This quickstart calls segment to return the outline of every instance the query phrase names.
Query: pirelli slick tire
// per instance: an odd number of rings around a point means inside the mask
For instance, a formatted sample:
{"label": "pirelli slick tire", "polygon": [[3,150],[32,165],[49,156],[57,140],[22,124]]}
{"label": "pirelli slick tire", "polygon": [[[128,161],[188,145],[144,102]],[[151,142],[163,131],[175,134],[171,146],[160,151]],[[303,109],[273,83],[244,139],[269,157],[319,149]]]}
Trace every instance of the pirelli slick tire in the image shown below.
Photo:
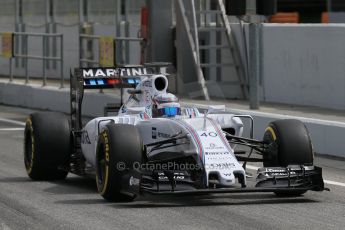
{"label": "pirelli slick tire", "polygon": [[[264,163],[263,162],[264,167],[285,167],[289,165],[313,165],[313,158],[314,160],[313,149],[311,139],[308,131],[305,125],[301,121],[292,119],[288,119],[286,120],[280,120],[272,122],[269,124],[265,131],[263,140],[269,147],[266,153],[263,155]],[[299,192],[276,192],[277,195],[284,196],[297,196],[302,194],[307,191],[301,191]]]}
{"label": "pirelli slick tire", "polygon": [[60,169],[68,163],[70,155],[70,145],[71,141],[70,136],[70,127],[68,119],[63,114],[51,112],[46,112],[44,113],[35,113],[30,115],[26,122],[24,134],[24,162],[27,173],[30,178],[34,180],[61,180],[66,178],[68,171]]}
{"label": "pirelli slick tire", "polygon": [[143,145],[141,137],[136,127],[132,125],[120,124],[107,125],[99,135],[96,157],[96,182],[98,191],[103,198],[108,201],[113,201],[117,202],[122,201],[128,202],[133,200],[137,195],[124,191],[122,181],[128,169],[133,169],[135,163],[137,162],[141,163],[143,155]]}

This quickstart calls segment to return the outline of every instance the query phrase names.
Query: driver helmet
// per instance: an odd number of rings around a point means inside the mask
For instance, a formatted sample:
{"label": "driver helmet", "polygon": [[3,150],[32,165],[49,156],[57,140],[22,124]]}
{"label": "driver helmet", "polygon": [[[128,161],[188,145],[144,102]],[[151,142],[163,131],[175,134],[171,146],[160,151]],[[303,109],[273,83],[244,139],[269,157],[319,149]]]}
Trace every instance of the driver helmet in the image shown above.
{"label": "driver helmet", "polygon": [[179,103],[178,102],[178,98],[174,95],[170,93],[161,93],[163,94],[159,94],[153,98],[152,116],[155,117],[173,117],[177,115],[181,115],[181,107]]}

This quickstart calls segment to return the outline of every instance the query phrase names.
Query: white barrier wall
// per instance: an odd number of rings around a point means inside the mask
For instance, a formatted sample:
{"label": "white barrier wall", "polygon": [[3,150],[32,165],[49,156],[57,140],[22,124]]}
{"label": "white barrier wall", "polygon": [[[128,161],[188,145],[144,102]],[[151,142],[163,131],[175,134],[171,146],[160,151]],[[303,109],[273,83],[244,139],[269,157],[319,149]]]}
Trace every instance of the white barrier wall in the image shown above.
{"label": "white barrier wall", "polygon": [[[315,106],[336,109],[345,109],[345,47],[344,43],[345,33],[345,24],[265,24],[263,27],[262,40],[263,48],[262,59],[263,63],[262,90],[262,101],[302,105]],[[78,65],[78,26],[65,28],[58,25],[58,32],[63,32],[65,37],[64,46],[64,72],[65,80],[69,78],[69,69]],[[29,76],[42,76],[42,61],[29,60]],[[0,75],[8,75],[9,72],[8,59],[0,58]],[[42,47],[41,41],[37,39],[30,44],[30,51],[36,54],[40,54]],[[234,90],[222,85],[225,89],[220,89],[216,87],[211,88],[212,91],[227,92],[220,95],[226,97],[230,92],[234,93]],[[131,48],[131,52],[133,59],[133,63],[137,62],[139,58],[138,45]],[[99,34],[105,34],[111,26],[103,26],[95,25],[95,31]],[[238,42],[243,51],[239,27],[233,24],[233,28]],[[47,70],[48,77],[59,77],[59,71]],[[24,68],[15,68],[14,75],[24,75]],[[133,27],[131,31],[132,35],[137,34],[138,27]],[[41,28],[34,31],[36,32],[43,32]],[[0,25],[0,31],[5,29]],[[229,73],[229,80],[233,74]]]}
{"label": "white barrier wall", "polygon": [[264,24],[263,29],[263,100],[270,102],[286,103],[291,104],[316,106],[335,109],[345,109],[345,24],[331,24],[327,25],[319,24]]}

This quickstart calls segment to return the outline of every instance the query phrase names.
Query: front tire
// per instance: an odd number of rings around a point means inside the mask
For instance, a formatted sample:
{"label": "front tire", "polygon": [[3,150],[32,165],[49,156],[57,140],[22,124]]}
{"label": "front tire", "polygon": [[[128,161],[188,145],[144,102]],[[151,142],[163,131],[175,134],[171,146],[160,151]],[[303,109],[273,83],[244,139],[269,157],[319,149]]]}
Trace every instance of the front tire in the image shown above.
{"label": "front tire", "polygon": [[[263,140],[269,147],[266,153],[263,155],[264,163],[263,162],[264,167],[286,167],[289,165],[305,165],[309,166],[313,165],[313,161],[314,157],[313,153],[313,149],[309,133],[305,125],[301,121],[292,119],[288,119],[286,120],[280,120],[272,122],[268,126],[265,131]],[[283,196],[297,196],[301,195],[307,191],[300,191],[298,192],[274,192],[278,195]]]}
{"label": "front tire", "polygon": [[108,201],[132,201],[136,196],[136,195],[123,190],[122,181],[128,169],[133,169],[134,163],[142,163],[143,151],[143,146],[140,134],[134,125],[118,124],[115,125],[107,125],[99,135],[96,157],[96,180],[98,191],[103,198]]}
{"label": "front tire", "polygon": [[34,180],[58,180],[65,179],[68,173],[67,169],[62,171],[61,167],[68,164],[70,153],[70,128],[68,119],[63,114],[51,112],[47,112],[45,113],[35,113],[30,115],[26,122],[24,134],[24,162],[27,173],[30,178]]}

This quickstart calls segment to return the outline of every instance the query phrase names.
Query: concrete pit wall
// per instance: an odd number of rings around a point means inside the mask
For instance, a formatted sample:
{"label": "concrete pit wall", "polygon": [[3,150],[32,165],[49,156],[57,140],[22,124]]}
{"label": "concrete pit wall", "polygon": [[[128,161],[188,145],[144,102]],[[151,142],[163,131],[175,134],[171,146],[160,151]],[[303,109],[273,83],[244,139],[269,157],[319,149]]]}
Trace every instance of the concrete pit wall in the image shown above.
{"label": "concrete pit wall", "polygon": [[345,110],[345,47],[344,43],[345,31],[345,24],[332,24],[328,25],[314,24],[298,24],[264,24],[263,31],[263,100],[269,102],[274,102],[301,105],[316,106],[320,107]]}
{"label": "concrete pit wall", "polygon": [[[345,153],[342,151],[345,147],[345,142],[343,141],[345,134],[345,123],[332,121],[292,116],[254,111],[227,108],[228,112],[236,114],[248,114],[253,116],[255,122],[254,133],[254,137],[260,140],[268,123],[278,119],[298,119],[303,121],[309,129],[313,143],[315,152],[345,158]],[[70,114],[69,88],[61,89],[54,87],[42,87],[39,85],[27,85],[4,82],[0,82],[0,104],[32,108],[44,110],[57,111]],[[119,103],[119,95],[117,91],[113,94],[97,93],[97,91],[91,92],[86,92],[84,96],[82,113],[86,116],[94,117],[99,116],[103,116],[103,108],[108,103]],[[209,107],[202,104],[186,103],[182,102],[183,105],[194,106],[206,109]],[[245,136],[249,136],[249,123],[244,119],[245,127]]]}

